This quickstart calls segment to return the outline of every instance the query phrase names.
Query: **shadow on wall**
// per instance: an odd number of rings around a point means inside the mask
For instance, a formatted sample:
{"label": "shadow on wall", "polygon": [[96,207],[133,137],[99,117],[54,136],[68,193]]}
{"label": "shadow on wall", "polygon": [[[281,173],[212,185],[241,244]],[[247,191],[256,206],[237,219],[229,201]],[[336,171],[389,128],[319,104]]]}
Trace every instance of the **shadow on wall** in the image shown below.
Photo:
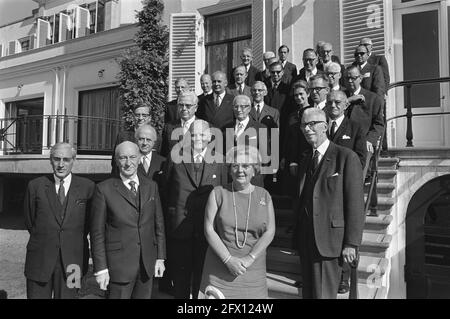
{"label": "shadow on wall", "polygon": [[289,27],[294,24],[301,18],[305,11],[307,6],[303,5],[307,2],[307,0],[303,0],[301,3],[290,8],[286,14],[283,20],[282,25],[283,30]]}

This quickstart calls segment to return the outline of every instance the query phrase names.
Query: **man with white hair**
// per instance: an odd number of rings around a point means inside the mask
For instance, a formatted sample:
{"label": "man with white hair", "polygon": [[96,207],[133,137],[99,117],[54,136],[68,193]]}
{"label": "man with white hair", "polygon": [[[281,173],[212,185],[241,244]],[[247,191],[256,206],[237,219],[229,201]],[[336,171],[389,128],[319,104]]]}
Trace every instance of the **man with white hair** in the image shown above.
{"label": "man with white hair", "polygon": [[[247,72],[247,77],[244,83],[250,87],[253,86],[254,83],[259,72],[257,68],[252,65],[253,58],[253,54],[251,49],[249,48],[244,48],[241,52],[240,57],[241,61],[241,65],[245,67]],[[230,81],[230,85],[234,84],[234,78],[233,76],[235,67],[231,72]]]}
{"label": "man with white hair", "polygon": [[379,66],[382,70],[385,83],[385,88],[387,89],[390,83],[390,79],[389,68],[386,58],[382,55],[378,55],[374,53],[373,52],[373,43],[371,39],[366,37],[360,40],[360,45],[364,45],[367,48],[369,57],[368,58],[367,62],[373,65],[375,65]]}
{"label": "man with white hair", "polygon": [[345,87],[341,86],[342,72],[341,66],[337,63],[333,62],[330,62],[325,69],[325,72],[329,80],[329,84],[331,91],[344,91]]}
{"label": "man with white hair", "polygon": [[274,62],[270,59],[276,59],[276,57],[275,53],[271,51],[268,51],[263,53],[263,60],[265,67],[265,69],[259,72],[256,78],[257,81],[261,81],[263,82],[269,79],[270,79],[270,72],[269,68],[270,64]]}
{"label": "man with white hair", "polygon": [[135,139],[140,151],[141,155],[141,159],[138,168],[138,172],[141,176],[146,177],[154,181],[159,184],[161,175],[163,171],[163,167],[165,162],[165,158],[157,153],[153,148],[157,139],[157,135],[156,131],[153,126],[149,124],[145,124],[138,128],[135,133]]}
{"label": "man with white hair", "polygon": [[[227,184],[227,172],[224,164],[212,161],[210,156],[212,151],[209,147],[212,133],[208,122],[196,119],[189,127],[190,138],[191,144],[182,149],[183,154],[172,152],[168,159],[165,184],[170,186],[167,202],[167,218],[168,256],[174,288],[174,298],[181,299],[197,298],[200,284],[204,258],[208,245],[204,236],[203,225],[205,207],[209,194],[215,186]],[[181,156],[175,159],[174,156]]]}
{"label": "man with white hair", "polygon": [[356,262],[358,248],[361,244],[365,217],[363,213],[364,205],[363,182],[361,165],[357,155],[350,149],[336,145],[327,138],[328,124],[325,112],[317,108],[309,108],[304,111],[301,121],[301,129],[311,147],[304,155],[299,166],[299,187],[298,198],[295,206],[298,224],[296,231],[301,262],[302,284],[302,295],[304,299],[336,299],[342,271],[342,260],[349,263]]}
{"label": "man with white hair", "polygon": [[165,111],[165,123],[169,123],[179,119],[178,117],[178,113],[177,100],[181,93],[186,91],[190,91],[190,87],[188,82],[184,78],[180,78],[175,81],[175,91],[177,96],[178,97],[173,100],[167,103]]}

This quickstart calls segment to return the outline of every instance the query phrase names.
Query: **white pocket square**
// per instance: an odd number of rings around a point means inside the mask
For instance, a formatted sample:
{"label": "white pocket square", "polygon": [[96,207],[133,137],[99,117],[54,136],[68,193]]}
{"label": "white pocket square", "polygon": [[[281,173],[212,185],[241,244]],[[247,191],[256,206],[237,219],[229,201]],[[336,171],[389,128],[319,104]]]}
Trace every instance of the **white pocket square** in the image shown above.
{"label": "white pocket square", "polygon": [[339,176],[339,173],[334,173],[334,174],[329,177],[334,177]]}
{"label": "white pocket square", "polygon": [[351,139],[351,137],[346,135],[342,136],[342,139]]}
{"label": "white pocket square", "polygon": [[214,179],[217,177],[214,173],[212,177]]}
{"label": "white pocket square", "polygon": [[368,78],[372,75],[370,74],[372,73],[368,72],[364,74],[363,77],[364,78]]}

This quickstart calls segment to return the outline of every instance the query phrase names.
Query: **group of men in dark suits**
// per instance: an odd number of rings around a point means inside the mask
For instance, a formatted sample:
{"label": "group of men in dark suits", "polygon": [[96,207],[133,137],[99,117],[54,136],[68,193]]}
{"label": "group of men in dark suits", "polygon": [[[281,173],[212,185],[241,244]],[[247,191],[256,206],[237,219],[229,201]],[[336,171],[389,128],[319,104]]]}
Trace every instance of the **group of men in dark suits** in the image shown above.
{"label": "group of men in dark suits", "polygon": [[116,147],[115,154],[119,174],[96,185],[91,181],[71,173],[77,152],[68,143],[58,143],[53,146],[50,153],[50,161],[54,175],[41,177],[31,181],[28,186],[24,209],[27,227],[30,235],[26,256],[25,273],[27,280],[27,297],[31,299],[40,298],[76,298],[82,277],[87,272],[89,256],[88,234],[90,234],[90,244],[95,276],[100,288],[108,291],[108,298],[150,298],[152,290],[152,281],[154,276],[159,277],[164,273],[164,261],[166,253],[164,223],[158,188],[155,182],[138,175],[138,169],[141,156],[138,145],[125,140]]}
{"label": "group of men in dark suits", "polygon": [[[183,78],[175,82],[177,99],[168,103],[165,115],[165,124],[160,148],[156,131],[148,123],[151,116],[149,106],[139,106],[134,111],[135,124],[132,130],[118,135],[112,162],[112,177],[98,184],[72,174],[76,153],[69,143],[56,143],[49,154],[54,176],[37,178],[29,183],[25,204],[26,223],[30,233],[25,268],[28,298],[75,298],[79,285],[79,280],[87,270],[89,252],[87,234],[90,233],[90,244],[95,276],[101,289],[108,290],[109,298],[151,298],[153,276],[162,277],[166,271],[166,282],[176,298],[197,297],[206,245],[203,233],[203,214],[208,194],[214,187],[229,182],[223,162],[210,159],[222,157],[227,150],[226,145],[255,142],[257,147],[264,143],[270,144],[270,138],[261,141],[260,129],[280,128],[281,142],[290,139],[292,145],[283,147],[283,165],[297,181],[294,188],[295,208],[297,214],[296,243],[302,262],[303,298],[335,298],[338,290],[343,261],[351,263],[356,259],[364,222],[363,205],[363,180],[371,156],[384,129],[383,108],[386,80],[380,67],[370,64],[371,40],[363,39],[355,51],[355,63],[345,70],[333,56],[332,45],[323,43],[318,53],[310,48],[303,52],[303,67],[297,75],[297,67],[286,60],[290,49],[284,45],[278,49],[279,60],[270,52],[265,53],[266,70],[260,72],[252,65],[252,50],[244,49],[241,54],[242,65],[234,68],[229,87],[226,73],[219,71],[201,77],[202,95],[197,97]],[[231,140],[226,141],[223,149],[212,149],[213,129],[225,136],[227,129],[231,131]],[[253,182],[263,187],[264,180]],[[383,64],[382,58],[375,63]]]}

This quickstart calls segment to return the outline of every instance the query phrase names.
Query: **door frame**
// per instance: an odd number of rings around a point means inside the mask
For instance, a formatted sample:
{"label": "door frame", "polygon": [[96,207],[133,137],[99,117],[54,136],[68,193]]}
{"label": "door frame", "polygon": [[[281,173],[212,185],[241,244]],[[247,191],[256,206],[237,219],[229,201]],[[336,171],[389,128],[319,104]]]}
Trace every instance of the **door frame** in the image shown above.
{"label": "door frame", "polygon": [[[400,0],[394,1],[393,6],[393,30],[394,38],[393,42],[394,60],[398,62],[394,64],[396,77],[395,82],[403,81],[403,56],[402,33],[402,15],[421,12],[433,11],[437,10],[438,14],[439,46],[439,51],[440,77],[445,77],[449,76],[449,57],[448,16],[447,3],[445,0],[435,1],[419,0],[406,3],[400,3]],[[424,147],[428,146],[435,147],[450,146],[450,116],[437,115],[422,117],[422,119],[436,119],[442,128],[439,135],[440,139],[437,144],[417,145],[417,139],[413,139],[414,145]],[[449,83],[441,83],[440,88],[440,95],[441,99],[440,107],[414,108],[412,112],[416,114],[434,112],[446,112],[450,111],[450,87]],[[395,129],[392,141],[394,147],[404,147],[406,143],[406,118],[396,120],[392,125]],[[397,88],[392,96],[396,102],[390,105],[395,108],[395,115],[401,115],[405,114],[403,88]],[[421,118],[415,117],[413,120],[413,125]],[[417,137],[417,131],[413,131]]]}

